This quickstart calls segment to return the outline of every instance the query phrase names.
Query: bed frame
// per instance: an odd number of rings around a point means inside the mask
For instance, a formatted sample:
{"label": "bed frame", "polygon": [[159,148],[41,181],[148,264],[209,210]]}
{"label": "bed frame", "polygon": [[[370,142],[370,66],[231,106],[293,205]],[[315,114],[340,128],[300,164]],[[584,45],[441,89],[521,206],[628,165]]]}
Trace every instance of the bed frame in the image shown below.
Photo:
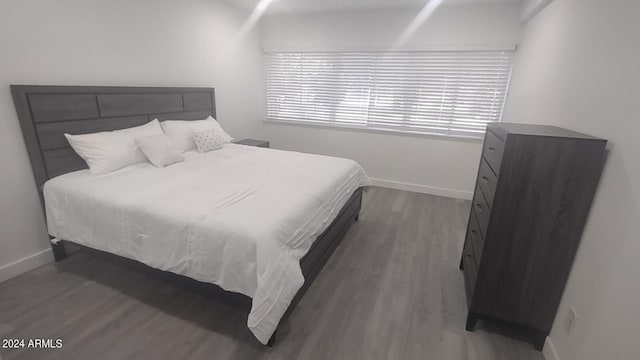
{"label": "bed frame", "polygon": [[[213,88],[179,87],[114,87],[92,86],[46,86],[12,85],[11,90],[33,171],[41,202],[44,210],[43,185],[47,180],[59,175],[86,168],[86,164],[70,147],[63,134],[80,134],[121,129],[144,124],[156,118],[160,120],[171,119],[197,120],[216,115],[215,92]],[[280,324],[289,316],[353,223],[358,220],[362,199],[362,188],[356,190],[337,217],[317,239],[307,254],[300,262],[305,281],[282,318]],[[60,261],[66,257],[65,239],[55,244],[51,244],[55,260]],[[267,345],[272,346],[275,340],[275,332]],[[220,288],[212,283],[203,286]],[[251,303],[240,298],[239,303]],[[121,258],[116,255],[108,254],[107,256]],[[233,294],[239,297],[247,297],[240,294]]]}

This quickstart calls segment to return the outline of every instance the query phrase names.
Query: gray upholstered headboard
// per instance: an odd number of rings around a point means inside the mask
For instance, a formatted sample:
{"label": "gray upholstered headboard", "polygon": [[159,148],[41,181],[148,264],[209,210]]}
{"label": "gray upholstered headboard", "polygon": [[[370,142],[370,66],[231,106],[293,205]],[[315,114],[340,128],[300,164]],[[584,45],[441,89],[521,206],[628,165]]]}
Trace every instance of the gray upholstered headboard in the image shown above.
{"label": "gray upholstered headboard", "polygon": [[40,189],[47,180],[58,175],[86,168],[85,162],[72,150],[63,134],[79,134],[120,129],[140,125],[154,119],[177,119],[194,120],[216,115],[215,93],[213,88],[139,87],[65,86],[46,86],[12,85],[11,90],[38,188]]}

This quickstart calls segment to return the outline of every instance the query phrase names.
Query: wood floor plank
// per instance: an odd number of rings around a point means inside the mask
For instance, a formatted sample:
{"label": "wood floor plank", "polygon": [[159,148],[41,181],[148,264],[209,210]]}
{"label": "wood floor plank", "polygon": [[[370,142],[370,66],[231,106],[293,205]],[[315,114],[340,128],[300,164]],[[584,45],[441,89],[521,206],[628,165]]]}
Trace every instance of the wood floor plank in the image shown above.
{"label": "wood floor plank", "polygon": [[1,359],[252,359],[393,359],[488,360],[500,359],[539,360],[544,358],[530,344],[502,335],[501,330],[479,322],[477,330],[471,333],[464,330],[466,307],[463,279],[458,265],[470,204],[465,201],[395,190],[373,187],[364,195],[361,215],[291,316],[281,325],[276,346],[269,348],[258,343],[246,327],[247,312],[219,298],[210,296],[114,260],[79,251],[60,263],[47,265],[0,284],[0,338],[62,338],[64,345],[63,349],[45,350],[24,349],[16,350],[0,349]]}

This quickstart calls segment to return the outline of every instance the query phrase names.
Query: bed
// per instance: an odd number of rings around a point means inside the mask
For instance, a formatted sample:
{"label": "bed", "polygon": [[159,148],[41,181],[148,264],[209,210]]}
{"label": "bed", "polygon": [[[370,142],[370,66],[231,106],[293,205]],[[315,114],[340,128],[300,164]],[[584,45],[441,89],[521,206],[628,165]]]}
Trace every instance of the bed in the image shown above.
{"label": "bed", "polygon": [[69,242],[117,256],[137,261],[153,268],[184,276],[252,299],[247,325],[257,339],[264,344],[273,345],[277,328],[296,305],[358,215],[361,205],[363,188],[370,182],[358,164],[350,160],[231,144],[210,153],[186,153],[184,162],[164,168],[156,168],[148,163],[140,163],[103,175],[90,175],[84,162],[69,146],[63,133],[77,134],[120,129],[143,124],[153,119],[200,119],[216,115],[214,88],[168,88],[33,86],[13,85],[12,92],[46,216],[55,259],[59,261],[66,257],[65,243]]}

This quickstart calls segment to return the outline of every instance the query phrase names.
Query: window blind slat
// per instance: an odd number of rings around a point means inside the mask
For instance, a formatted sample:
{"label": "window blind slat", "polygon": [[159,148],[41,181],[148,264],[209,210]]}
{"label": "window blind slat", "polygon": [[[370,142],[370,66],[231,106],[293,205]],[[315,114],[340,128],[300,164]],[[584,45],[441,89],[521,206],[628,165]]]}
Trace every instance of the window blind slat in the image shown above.
{"label": "window blind slat", "polygon": [[269,120],[348,126],[417,133],[426,133],[456,136],[482,136],[488,123],[500,120],[508,87],[513,57],[513,51],[447,51],[443,52],[346,52],[270,53],[266,55],[267,82],[267,116]]}

